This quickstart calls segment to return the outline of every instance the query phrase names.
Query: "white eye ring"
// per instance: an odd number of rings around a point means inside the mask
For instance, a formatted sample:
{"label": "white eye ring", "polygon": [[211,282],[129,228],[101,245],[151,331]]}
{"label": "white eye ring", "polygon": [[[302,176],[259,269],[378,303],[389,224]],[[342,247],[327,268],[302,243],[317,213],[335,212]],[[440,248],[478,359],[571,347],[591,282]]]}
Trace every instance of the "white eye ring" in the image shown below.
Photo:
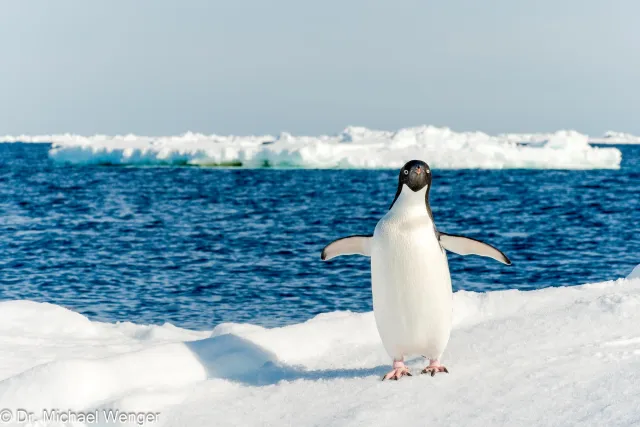
{"label": "white eye ring", "polygon": [[409,173],[409,171],[405,169],[404,171],[404,175],[408,175]]}

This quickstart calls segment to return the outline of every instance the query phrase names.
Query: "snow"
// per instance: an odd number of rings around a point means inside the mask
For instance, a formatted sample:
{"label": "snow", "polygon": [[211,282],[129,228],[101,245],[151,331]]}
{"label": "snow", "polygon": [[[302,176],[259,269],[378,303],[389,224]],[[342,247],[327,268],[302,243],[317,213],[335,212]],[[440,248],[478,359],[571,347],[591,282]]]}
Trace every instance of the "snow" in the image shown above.
{"label": "snow", "polygon": [[[590,425],[629,426],[640,422],[636,403],[640,390],[640,277],[587,285],[522,292],[514,290],[477,293],[460,291],[454,294],[454,329],[443,360],[451,373],[432,377],[416,375],[425,364],[421,357],[409,361],[415,375],[396,382],[379,381],[391,363],[380,342],[372,313],[337,312],[322,314],[304,323],[269,329],[249,324],[220,324],[211,331],[190,331],[167,324],[159,326],[96,322],[59,306],[28,301],[0,302],[0,408],[29,410],[37,420],[43,409],[80,412],[98,411],[100,418],[108,408],[130,413],[159,413],[157,422],[144,424],[169,426],[226,425],[332,425],[375,426],[379,425],[552,426]],[[56,425],[51,420],[38,425]]]}
{"label": "snow", "polygon": [[612,131],[608,131],[600,138],[593,138],[592,142],[596,143],[609,144],[640,144],[640,136],[636,136],[629,133],[618,132]]}
{"label": "snow", "polygon": [[238,166],[251,167],[348,168],[400,168],[406,161],[416,158],[425,159],[432,167],[455,169],[468,168],[491,169],[521,168],[564,169],[620,168],[621,152],[613,147],[600,148],[591,146],[588,137],[577,132],[563,130],[550,134],[510,134],[491,136],[482,132],[455,132],[450,129],[430,126],[420,126],[392,131],[381,131],[358,127],[348,127],[336,135],[296,136],[283,132],[278,136],[228,136],[188,133],[178,136],[153,137],[132,135],[116,136],[97,135],[88,137],[70,134],[42,136],[6,136],[0,140],[32,142],[53,141],[50,156],[55,162],[77,164]]}
{"label": "snow", "polygon": [[[592,144],[609,144],[613,145],[636,144],[640,144],[640,136],[638,136],[628,133],[612,131],[607,131],[601,136],[588,136],[588,142]],[[553,137],[554,133],[511,133],[509,134],[502,134],[498,135],[499,138],[503,138],[509,141],[529,144],[533,145],[543,143]],[[558,131],[562,133],[566,131]]]}
{"label": "snow", "polygon": [[640,279],[640,265],[636,266],[627,278],[628,279]]}

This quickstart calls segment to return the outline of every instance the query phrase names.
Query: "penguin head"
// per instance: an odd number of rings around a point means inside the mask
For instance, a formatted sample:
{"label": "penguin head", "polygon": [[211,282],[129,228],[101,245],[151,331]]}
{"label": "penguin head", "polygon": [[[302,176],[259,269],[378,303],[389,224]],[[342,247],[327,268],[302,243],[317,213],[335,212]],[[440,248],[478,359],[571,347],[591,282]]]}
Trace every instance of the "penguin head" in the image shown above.
{"label": "penguin head", "polygon": [[415,192],[421,190],[426,186],[430,186],[432,180],[431,171],[427,163],[419,160],[412,160],[404,165],[400,171],[399,176],[399,189],[404,184]]}

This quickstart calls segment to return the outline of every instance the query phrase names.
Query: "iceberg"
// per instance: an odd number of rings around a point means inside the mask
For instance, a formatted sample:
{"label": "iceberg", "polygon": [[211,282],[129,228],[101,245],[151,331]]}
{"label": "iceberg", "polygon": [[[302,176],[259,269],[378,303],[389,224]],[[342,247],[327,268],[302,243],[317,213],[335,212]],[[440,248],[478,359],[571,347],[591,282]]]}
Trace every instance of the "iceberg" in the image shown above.
{"label": "iceberg", "polygon": [[493,136],[480,132],[455,132],[450,129],[430,126],[421,126],[391,131],[373,130],[361,127],[349,127],[335,135],[297,136],[284,132],[277,136],[228,136],[188,133],[178,136],[155,137],[131,135],[109,136],[105,135],[83,136],[68,134],[61,135],[5,137],[6,141],[40,142],[49,141],[53,144],[48,156],[56,162],[69,164],[110,165],[171,165],[269,167],[316,168],[399,168],[407,161],[416,158],[426,160],[433,168],[448,169],[511,169],[515,168],[554,169],[616,169],[620,167],[621,151],[612,147],[592,147],[587,136],[574,131],[561,131],[551,134],[508,134]]}
{"label": "iceberg", "polygon": [[461,291],[454,293],[454,326],[449,345],[442,359],[451,372],[447,375],[417,375],[426,362],[419,357],[408,361],[415,375],[396,381],[380,381],[390,362],[380,342],[372,313],[336,312],[321,314],[305,322],[277,328],[265,328],[258,325],[223,323],[208,331],[193,331],[169,325],[144,325],[97,322],[59,306],[28,301],[0,301],[0,355],[0,404],[4,425],[13,425],[18,408],[31,413],[38,425],[60,425],[42,417],[45,410],[97,413],[100,418],[109,409],[131,414],[157,413],[162,426],[209,425],[409,425],[522,426],[589,425],[628,426],[637,422],[637,396],[640,392],[640,331],[640,277],[593,284],[528,291],[509,290],[479,293]]}

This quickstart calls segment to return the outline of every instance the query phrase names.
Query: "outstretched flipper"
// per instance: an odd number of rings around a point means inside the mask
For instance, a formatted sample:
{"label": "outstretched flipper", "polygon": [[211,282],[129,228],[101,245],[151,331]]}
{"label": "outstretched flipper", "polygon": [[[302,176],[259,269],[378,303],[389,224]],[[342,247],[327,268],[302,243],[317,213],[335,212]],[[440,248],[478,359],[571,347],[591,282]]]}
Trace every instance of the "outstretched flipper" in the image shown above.
{"label": "outstretched flipper", "polygon": [[441,246],[447,250],[460,255],[468,255],[473,254],[492,258],[507,265],[511,265],[511,262],[505,254],[496,248],[488,244],[472,238],[456,235],[452,235],[440,232],[439,233],[439,239]]}
{"label": "outstretched flipper", "polygon": [[321,254],[321,260],[328,260],[341,255],[358,255],[371,256],[371,235],[355,235],[335,240],[324,248]]}

